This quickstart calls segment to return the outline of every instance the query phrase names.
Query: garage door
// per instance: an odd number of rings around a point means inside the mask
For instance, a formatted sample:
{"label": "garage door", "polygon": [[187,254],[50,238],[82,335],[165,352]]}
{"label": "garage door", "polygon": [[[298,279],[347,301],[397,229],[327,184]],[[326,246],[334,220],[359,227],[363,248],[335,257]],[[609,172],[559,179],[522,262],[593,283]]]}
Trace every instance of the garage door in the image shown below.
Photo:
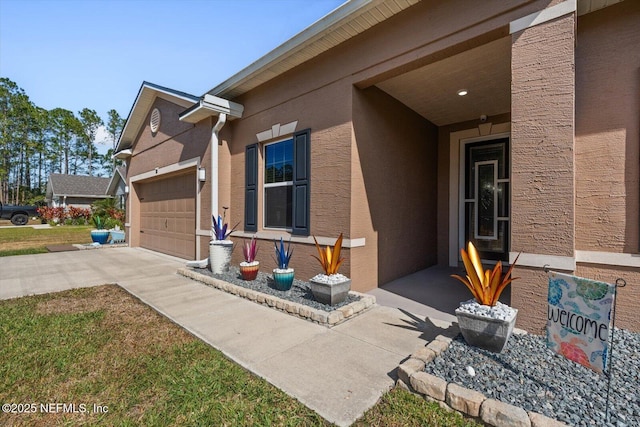
{"label": "garage door", "polygon": [[195,172],[192,172],[142,184],[139,188],[140,210],[140,246],[152,250],[187,259],[195,259],[195,249],[196,185]]}

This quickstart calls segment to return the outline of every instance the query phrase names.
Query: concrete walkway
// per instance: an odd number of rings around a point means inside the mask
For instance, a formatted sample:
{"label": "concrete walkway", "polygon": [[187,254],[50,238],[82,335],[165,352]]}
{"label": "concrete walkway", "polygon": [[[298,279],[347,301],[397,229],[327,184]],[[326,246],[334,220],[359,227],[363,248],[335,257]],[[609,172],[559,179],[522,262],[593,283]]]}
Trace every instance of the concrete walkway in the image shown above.
{"label": "concrete walkway", "polygon": [[54,253],[0,258],[0,299],[110,283],[117,283],[131,293],[247,369],[262,377],[309,407],[331,422],[341,426],[350,425],[377,402],[395,383],[397,366],[413,352],[424,345],[449,326],[449,322],[425,319],[391,307],[375,306],[365,313],[331,329],[294,317],[220,291],[175,274],[177,268],[184,265],[185,261],[140,249],[124,248],[106,248],[102,250]]}

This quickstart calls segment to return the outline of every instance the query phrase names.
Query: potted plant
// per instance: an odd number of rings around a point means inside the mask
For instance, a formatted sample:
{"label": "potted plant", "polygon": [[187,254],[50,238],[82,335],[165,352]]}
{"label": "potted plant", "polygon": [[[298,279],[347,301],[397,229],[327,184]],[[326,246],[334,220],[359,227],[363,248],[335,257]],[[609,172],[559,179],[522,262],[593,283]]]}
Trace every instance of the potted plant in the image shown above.
{"label": "potted plant", "polygon": [[209,264],[212,273],[221,274],[228,271],[231,259],[233,248],[233,242],[227,238],[234,231],[237,224],[232,229],[228,231],[228,225],[225,221],[226,215],[226,208],[223,216],[218,215],[217,220],[213,214],[212,217],[212,240],[210,241]]}
{"label": "potted plant", "polygon": [[258,249],[257,242],[254,235],[252,237],[250,242],[244,242],[243,247],[243,253],[245,261],[240,263],[240,270],[243,280],[249,281],[254,280],[257,276],[259,269],[259,261],[255,260]]}
{"label": "potted plant", "polygon": [[451,276],[463,282],[471,292],[474,298],[468,301],[460,303],[460,307],[455,312],[460,330],[466,342],[470,345],[498,353],[502,352],[506,345],[515,325],[517,314],[517,310],[499,302],[499,297],[508,284],[518,278],[512,278],[511,274],[519,255],[503,277],[502,272],[502,264],[499,260],[492,270],[484,270],[480,257],[473,243],[469,241],[467,252],[462,247],[461,254],[467,275],[465,279],[456,274]]}
{"label": "potted plant", "polygon": [[350,289],[351,284],[351,280],[345,276],[337,272],[344,259],[340,257],[343,234],[341,233],[335,243],[333,249],[328,246],[323,250],[318,243],[314,235],[314,240],[319,256],[319,257],[314,256],[321,264],[324,274],[319,274],[313,277],[310,281],[310,287],[316,301],[324,304],[335,305],[343,302],[346,298]]}
{"label": "potted plant", "polygon": [[292,285],[294,277],[294,269],[289,267],[290,259],[293,251],[290,246],[290,241],[288,244],[287,248],[284,247],[283,239],[281,238],[279,248],[277,242],[274,242],[277,268],[273,270],[273,278],[276,289],[283,291],[288,291]]}
{"label": "potted plant", "polygon": [[109,236],[109,231],[104,229],[103,219],[98,215],[93,215],[92,220],[96,228],[90,231],[93,243],[106,244],[108,240]]}

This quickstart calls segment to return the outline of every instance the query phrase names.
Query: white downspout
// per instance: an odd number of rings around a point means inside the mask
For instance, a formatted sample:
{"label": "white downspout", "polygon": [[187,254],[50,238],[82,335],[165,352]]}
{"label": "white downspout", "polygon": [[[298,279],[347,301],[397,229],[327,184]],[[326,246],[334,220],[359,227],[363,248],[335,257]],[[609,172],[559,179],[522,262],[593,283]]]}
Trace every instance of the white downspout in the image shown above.
{"label": "white downspout", "polygon": [[[227,115],[224,113],[219,113],[217,122],[212,129],[210,144],[210,169],[209,178],[211,185],[211,215],[218,215],[218,158],[219,132],[226,123]],[[208,256],[206,259],[187,262],[187,267],[206,268],[209,262]]]}
{"label": "white downspout", "polygon": [[227,115],[221,112],[218,116],[218,120],[212,129],[211,140],[211,151],[210,158],[211,166],[210,170],[211,192],[211,215],[219,215],[218,198],[218,170],[219,162],[218,158],[219,132],[226,123]]}

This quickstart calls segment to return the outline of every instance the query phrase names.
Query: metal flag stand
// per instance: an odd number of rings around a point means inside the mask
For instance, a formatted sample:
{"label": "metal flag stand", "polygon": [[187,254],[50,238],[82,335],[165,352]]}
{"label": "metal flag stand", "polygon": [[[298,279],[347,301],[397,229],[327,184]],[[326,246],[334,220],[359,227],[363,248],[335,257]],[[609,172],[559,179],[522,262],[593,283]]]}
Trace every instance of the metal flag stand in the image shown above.
{"label": "metal flag stand", "polygon": [[[606,395],[605,418],[608,424],[610,420],[610,393],[612,376],[613,358],[614,341],[617,298],[617,289],[626,286],[626,281],[621,278],[617,278],[613,287],[614,287],[613,294],[613,300],[611,318],[611,329],[608,357],[608,366],[605,375],[607,378],[607,391]],[[548,275],[551,271],[548,264],[544,264],[543,269]]]}
{"label": "metal flag stand", "polygon": [[611,330],[611,340],[609,348],[609,364],[606,375],[607,377],[607,384],[606,407],[606,422],[608,423],[610,420],[610,407],[609,403],[610,399],[610,392],[612,376],[613,356],[614,343],[615,325],[616,310],[617,300],[617,288],[626,286],[626,282],[623,278],[618,278],[615,283],[614,288],[614,297],[612,309]]}

